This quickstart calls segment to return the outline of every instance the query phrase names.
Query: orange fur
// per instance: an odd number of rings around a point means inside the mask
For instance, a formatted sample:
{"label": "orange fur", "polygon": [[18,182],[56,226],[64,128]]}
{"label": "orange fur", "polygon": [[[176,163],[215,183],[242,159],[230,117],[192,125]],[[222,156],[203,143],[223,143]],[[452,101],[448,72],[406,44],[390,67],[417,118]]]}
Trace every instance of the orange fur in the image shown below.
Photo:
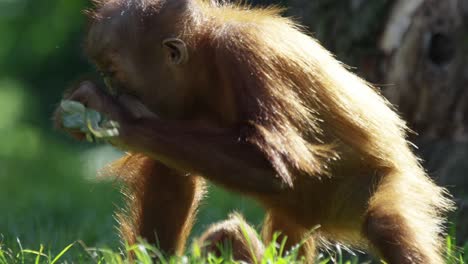
{"label": "orange fur", "polygon": [[[167,239],[177,244],[177,252],[181,251],[203,190],[196,178],[165,180],[177,171],[193,171],[228,188],[250,195],[263,203],[268,211],[264,234],[267,240],[277,228],[290,238],[289,245],[308,239],[303,253],[310,263],[314,257],[315,239],[325,238],[372,249],[391,263],[442,263],[442,227],[444,214],[453,207],[445,189],[437,186],[427,176],[406,140],[407,127],[376,89],[352,73],[293,21],[280,15],[282,9],[274,8],[255,9],[242,4],[195,0],[141,0],[137,1],[99,0],[96,10],[92,15],[92,24],[88,39],[88,53],[97,60],[105,54],[124,81],[151,111],[184,124],[184,120],[207,120],[212,127],[196,126],[191,130],[182,125],[162,126],[154,120],[135,127],[135,137],[146,156],[135,154],[113,165],[115,171],[130,175],[125,179],[131,187],[128,194],[131,223],[121,225],[126,237],[151,236],[141,228],[143,212],[151,211],[161,197],[154,189],[153,178],[183,190],[179,199],[187,199],[179,215],[185,219],[180,232]],[[157,90],[142,79],[145,70],[161,63],[155,58],[149,61],[137,46],[159,38],[149,38],[141,32],[152,32],[160,38],[177,37],[186,43],[190,56],[188,64],[162,72],[153,72],[145,77],[160,76]],[[166,205],[163,210],[155,209],[168,225],[175,219],[169,212],[180,204]],[[172,169],[160,175],[152,168],[156,159]],[[205,237],[227,230],[226,236],[232,236],[226,223],[210,230]],[[309,239],[307,231],[318,224],[321,228]],[[245,167],[245,175],[233,173]],[[158,226],[147,229],[162,232]],[[283,185],[278,188],[276,174]],[[263,159],[268,161],[268,168],[264,167]],[[230,132],[236,136],[234,145]],[[154,49],[160,44],[151,42]],[[151,220],[156,214],[149,213]]]}
{"label": "orange fur", "polygon": [[[141,154],[130,154],[118,160],[101,172],[105,175],[115,175],[127,185],[122,191],[126,198],[127,206],[117,216],[122,238],[131,245],[136,243],[138,238],[144,237],[149,243],[155,243],[168,253],[183,254],[185,244],[194,221],[199,203],[205,194],[205,184],[201,178],[194,176],[181,174],[168,168],[156,161]],[[171,205],[177,201],[177,208]],[[170,226],[167,219],[170,219]]]}
{"label": "orange fur", "polygon": [[221,250],[229,250],[229,245],[233,250],[233,258],[238,261],[245,261],[249,263],[258,263],[261,261],[265,249],[263,244],[260,240],[255,230],[245,222],[241,215],[237,214],[231,214],[229,219],[213,225],[200,237],[196,243],[202,248],[205,253],[209,252],[214,253],[219,256],[223,256]]}

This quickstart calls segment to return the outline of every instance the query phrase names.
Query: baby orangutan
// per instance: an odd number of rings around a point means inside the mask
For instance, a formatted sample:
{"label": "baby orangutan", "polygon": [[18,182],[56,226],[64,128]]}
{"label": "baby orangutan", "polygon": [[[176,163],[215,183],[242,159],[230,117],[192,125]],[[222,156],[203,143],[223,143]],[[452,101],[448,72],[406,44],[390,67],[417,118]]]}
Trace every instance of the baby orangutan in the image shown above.
{"label": "baby orangutan", "polygon": [[[130,153],[110,167],[109,172],[121,175],[128,185],[128,209],[119,217],[123,238],[131,244],[139,236],[157,245],[168,254],[181,254],[205,190],[204,179],[259,201],[268,210],[262,233],[264,243],[269,243],[275,230],[287,237],[287,246],[291,247],[304,240],[302,251],[307,263],[313,263],[317,241],[336,241],[368,250],[392,264],[419,263],[443,264],[442,237],[444,214],[453,207],[444,189],[435,185],[427,176],[407,143],[405,124],[376,90],[344,67],[294,22],[279,15],[280,11],[274,8],[254,9],[242,5],[199,0],[101,0],[90,14],[90,26],[86,43],[88,56],[106,76],[107,93],[92,82],[84,82],[63,98],[76,101],[119,124],[117,134],[106,139],[112,144]],[[253,262],[262,257],[263,243],[253,235],[249,244],[244,238],[242,228],[250,235],[254,232],[238,215],[215,225],[202,236],[202,245],[231,240],[235,259]],[[82,137],[84,132],[66,128],[70,134]],[[60,108],[56,111],[59,124],[62,113]],[[217,250],[212,245],[205,250]],[[315,233],[309,231],[319,225]]]}

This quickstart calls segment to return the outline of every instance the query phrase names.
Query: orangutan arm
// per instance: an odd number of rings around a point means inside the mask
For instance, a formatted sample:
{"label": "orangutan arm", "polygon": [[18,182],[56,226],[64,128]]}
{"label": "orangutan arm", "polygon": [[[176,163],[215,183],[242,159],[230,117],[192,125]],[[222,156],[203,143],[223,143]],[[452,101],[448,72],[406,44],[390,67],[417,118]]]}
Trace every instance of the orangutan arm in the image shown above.
{"label": "orangutan arm", "polygon": [[[108,140],[112,144],[122,149],[144,154],[162,162],[167,166],[186,172],[199,174],[212,181],[234,190],[240,191],[244,193],[259,194],[275,193],[284,189],[285,185],[263,153],[255,146],[241,139],[240,129],[223,129],[215,128],[190,121],[172,121],[159,119],[156,115],[147,113],[143,114],[134,113],[139,102],[134,100],[125,103],[108,95],[91,82],[85,82],[66,99],[80,102],[89,107],[120,123],[119,136]],[[56,117],[60,117],[60,110]]]}
{"label": "orangutan arm", "polygon": [[254,146],[240,139],[238,133],[234,131],[221,129],[210,129],[206,127],[198,127],[187,121],[166,121],[154,118],[145,118],[134,121],[131,125],[122,127],[122,141],[129,141],[125,145],[131,146],[132,150],[136,150],[161,161],[171,167],[177,168],[182,170],[201,174],[208,179],[232,189],[255,194],[280,192],[285,186],[263,154]]}

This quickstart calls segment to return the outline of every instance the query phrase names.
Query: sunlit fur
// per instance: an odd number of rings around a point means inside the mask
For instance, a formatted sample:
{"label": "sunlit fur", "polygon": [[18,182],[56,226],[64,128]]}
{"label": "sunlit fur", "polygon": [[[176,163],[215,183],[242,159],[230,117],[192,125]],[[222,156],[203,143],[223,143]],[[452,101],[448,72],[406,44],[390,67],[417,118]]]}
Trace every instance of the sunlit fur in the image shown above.
{"label": "sunlit fur", "polygon": [[[245,127],[245,139],[260,148],[289,187],[304,194],[317,192],[322,187],[318,183],[316,189],[304,189],[296,185],[304,177],[315,177],[319,180],[335,177],[335,167],[345,166],[358,156],[368,167],[358,172],[348,171],[345,177],[360,179],[377,176],[375,184],[366,188],[372,194],[368,201],[364,218],[376,215],[386,219],[396,215],[394,225],[402,224],[404,236],[398,237],[398,242],[418,253],[410,256],[416,262],[442,263],[441,241],[443,214],[452,208],[452,203],[447,197],[445,190],[435,185],[426,174],[411,149],[406,139],[407,128],[405,124],[376,89],[352,73],[293,21],[280,15],[282,10],[277,8],[254,9],[242,4],[223,3],[212,1],[191,0],[101,1],[92,17],[99,19],[99,6],[112,4],[153,14],[160,12],[172,12],[166,8],[173,3],[185,5],[181,21],[173,21],[180,27],[176,35],[187,43],[191,52],[210,50],[215,55],[215,59],[205,58],[207,66],[215,64],[220,81],[210,85],[214,89],[226,89],[226,94],[232,95],[233,109],[226,109],[231,119]],[[115,164],[115,169],[126,172],[134,177],[132,184],[139,187],[142,170],[134,172],[134,166],[121,166],[121,162]],[[309,215],[318,214],[311,203]],[[294,199],[292,195],[285,195],[282,199]],[[334,205],[330,204],[331,211]]]}
{"label": "sunlit fur", "polygon": [[[120,211],[116,217],[119,224],[122,238],[130,245],[136,244],[143,235],[147,242],[157,243],[173,242],[169,244],[158,245],[177,254],[184,254],[185,244],[193,225],[200,200],[205,196],[205,183],[201,178],[169,173],[152,159],[140,154],[134,154],[125,156],[103,170],[102,173],[106,175],[119,175],[119,179],[127,185],[122,190],[125,197],[127,206]],[[175,199],[180,199],[178,205],[170,210],[164,210],[164,216],[161,218],[161,208],[165,208],[168,202]],[[153,233],[156,226],[159,230],[158,234]],[[167,238],[173,236],[179,238],[174,240]],[[166,224],[170,220],[170,225]]]}
{"label": "sunlit fur", "polygon": [[234,249],[232,257],[237,261],[245,261],[248,263],[258,263],[262,260],[265,247],[254,229],[246,223],[242,216],[238,214],[230,214],[229,219],[215,224],[209,227],[206,231],[195,243],[207,253],[215,253],[218,255],[223,255],[222,251],[229,252],[230,249]]}

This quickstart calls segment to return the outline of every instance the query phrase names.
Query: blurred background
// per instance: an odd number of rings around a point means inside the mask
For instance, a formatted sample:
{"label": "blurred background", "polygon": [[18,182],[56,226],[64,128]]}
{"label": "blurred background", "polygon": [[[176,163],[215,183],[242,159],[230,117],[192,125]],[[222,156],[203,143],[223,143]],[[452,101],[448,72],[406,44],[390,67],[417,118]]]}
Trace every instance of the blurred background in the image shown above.
{"label": "blurred background", "polygon": [[[65,89],[81,75],[95,72],[82,53],[82,40],[87,22],[81,10],[91,6],[88,0],[0,0],[0,245],[19,246],[18,239],[24,248],[37,248],[41,243],[53,250],[59,250],[77,240],[82,240],[86,245],[117,247],[119,243],[113,211],[121,202],[118,183],[97,181],[95,177],[97,170],[121,154],[108,146],[77,143],[54,130],[50,118]],[[468,0],[291,0],[287,1],[259,0],[250,2],[256,5],[277,4],[288,8],[286,14],[305,24],[312,34],[358,74],[382,88],[382,93],[391,101],[416,133],[409,138],[419,147],[417,151],[428,171],[440,185],[447,186],[456,198],[459,209],[451,218],[451,232],[457,235],[457,243],[462,246],[468,239],[468,144],[466,144],[468,119],[468,38]],[[193,233],[197,235],[209,224],[225,218],[230,211],[241,211],[253,225],[260,225],[263,211],[252,201],[212,187],[210,194],[203,206]]]}

